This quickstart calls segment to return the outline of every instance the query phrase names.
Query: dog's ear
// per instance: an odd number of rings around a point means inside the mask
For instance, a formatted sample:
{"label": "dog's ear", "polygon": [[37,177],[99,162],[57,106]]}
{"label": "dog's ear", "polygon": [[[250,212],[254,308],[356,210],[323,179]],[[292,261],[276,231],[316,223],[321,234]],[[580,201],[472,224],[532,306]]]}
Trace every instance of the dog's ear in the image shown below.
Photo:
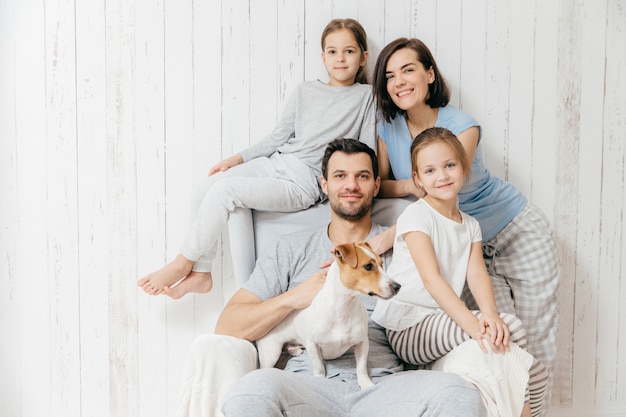
{"label": "dog's ear", "polygon": [[338,245],[335,249],[335,255],[337,259],[345,263],[352,268],[356,268],[358,264],[358,258],[356,248],[356,243],[345,243],[347,244]]}
{"label": "dog's ear", "polygon": [[372,251],[373,252],[374,252],[373,248],[371,246],[368,242],[364,241],[362,242],[360,242],[359,245],[364,246],[368,249]]}

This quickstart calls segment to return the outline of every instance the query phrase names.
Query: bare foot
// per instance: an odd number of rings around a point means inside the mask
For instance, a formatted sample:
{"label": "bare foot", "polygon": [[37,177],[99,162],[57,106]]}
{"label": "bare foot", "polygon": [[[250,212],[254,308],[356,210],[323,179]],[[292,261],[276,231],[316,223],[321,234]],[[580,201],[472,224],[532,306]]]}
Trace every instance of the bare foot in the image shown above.
{"label": "bare foot", "polygon": [[210,272],[191,272],[187,277],[174,286],[170,287],[166,285],[163,289],[163,293],[173,299],[178,299],[189,293],[208,293],[212,288],[212,276]]}
{"label": "bare foot", "polygon": [[138,280],[137,285],[143,289],[146,294],[153,295],[161,294],[165,286],[169,286],[177,282],[188,275],[191,272],[194,262],[185,258],[182,254],[178,254],[173,260],[160,269]]}

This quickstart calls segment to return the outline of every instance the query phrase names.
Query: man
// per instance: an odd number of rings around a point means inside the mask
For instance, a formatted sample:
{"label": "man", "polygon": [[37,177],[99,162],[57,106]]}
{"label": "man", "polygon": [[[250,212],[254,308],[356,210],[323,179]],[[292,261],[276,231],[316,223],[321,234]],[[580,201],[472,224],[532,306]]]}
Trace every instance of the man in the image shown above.
{"label": "man", "polygon": [[[339,139],[329,143],[323,160],[321,184],[323,192],[328,196],[331,209],[331,221],[327,229],[289,235],[280,239],[274,248],[259,259],[251,277],[227,304],[217,322],[216,335],[206,335],[194,342],[190,353],[180,415],[187,416],[219,415],[220,408],[227,417],[250,416],[276,416],[291,415],[300,417],[333,415],[370,416],[388,415],[399,416],[482,416],[486,414],[478,392],[468,383],[455,375],[431,371],[403,371],[403,364],[390,348],[383,329],[370,320],[369,327],[370,346],[368,364],[375,386],[364,390],[359,389],[356,378],[355,363],[352,349],[338,359],[326,362],[327,378],[313,377],[307,353],[290,359],[283,370],[272,368],[255,370],[257,361],[256,351],[251,341],[258,340],[291,312],[308,306],[324,284],[325,272],[319,268],[330,258],[330,251],[336,244],[368,240],[384,229],[372,223],[371,210],[373,199],[379,189],[378,164],[373,150],[357,140]],[[375,304],[375,299],[363,297],[370,314]]]}

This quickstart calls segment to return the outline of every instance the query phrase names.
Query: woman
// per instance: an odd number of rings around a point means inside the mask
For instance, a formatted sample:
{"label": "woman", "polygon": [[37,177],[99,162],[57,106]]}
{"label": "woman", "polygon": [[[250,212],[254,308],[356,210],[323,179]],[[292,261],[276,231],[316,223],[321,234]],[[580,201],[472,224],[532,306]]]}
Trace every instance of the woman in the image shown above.
{"label": "woman", "polygon": [[[492,175],[485,165],[482,154],[481,127],[471,116],[448,104],[450,97],[449,89],[428,47],[418,39],[399,38],[388,44],[381,52],[376,63],[373,86],[380,115],[378,126],[378,152],[382,182],[380,197],[399,197],[413,194],[419,198],[424,194],[412,181],[410,148],[413,138],[426,129],[432,127],[443,127],[453,132],[461,142],[471,163],[471,178],[458,193],[459,209],[477,219],[481,227],[483,239],[483,255],[494,287],[498,311],[518,315],[528,332],[528,351],[551,371],[556,353],[558,302],[559,263],[555,243],[548,220],[538,208],[528,203],[525,197],[515,186]],[[392,246],[394,230],[390,230],[379,246],[388,248]],[[476,307],[466,290],[464,297],[472,309]]]}

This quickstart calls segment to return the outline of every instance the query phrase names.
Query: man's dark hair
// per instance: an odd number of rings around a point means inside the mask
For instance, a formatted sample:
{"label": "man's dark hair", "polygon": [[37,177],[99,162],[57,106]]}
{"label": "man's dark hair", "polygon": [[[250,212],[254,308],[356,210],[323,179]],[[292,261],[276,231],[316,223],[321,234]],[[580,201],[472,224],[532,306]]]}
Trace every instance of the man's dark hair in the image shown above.
{"label": "man's dark hair", "polygon": [[322,174],[325,179],[328,179],[327,174],[327,169],[329,160],[333,153],[339,151],[347,154],[364,153],[369,154],[372,164],[373,175],[376,179],[378,176],[378,162],[376,154],[373,149],[364,143],[353,139],[341,138],[343,139],[335,139],[327,145],[322,161]]}

